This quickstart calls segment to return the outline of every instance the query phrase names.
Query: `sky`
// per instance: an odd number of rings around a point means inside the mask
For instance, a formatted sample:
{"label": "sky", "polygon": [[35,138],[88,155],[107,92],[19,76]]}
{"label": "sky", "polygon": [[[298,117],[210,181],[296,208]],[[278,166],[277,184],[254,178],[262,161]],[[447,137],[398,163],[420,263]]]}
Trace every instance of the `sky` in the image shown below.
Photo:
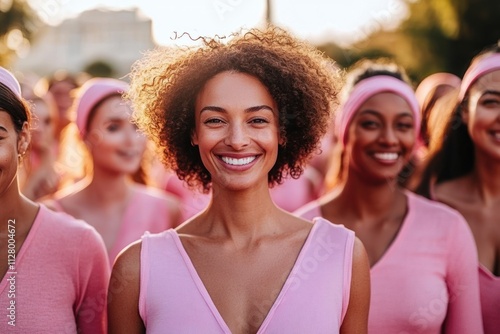
{"label": "sky", "polygon": [[[68,18],[74,17],[83,11],[95,8],[124,9],[139,8],[142,14],[152,19],[153,25],[153,36],[158,43],[164,45],[185,43],[174,39],[175,33],[189,32],[193,36],[227,35],[242,28],[254,27],[264,23],[266,0],[107,0],[103,1],[93,0],[29,0],[32,7],[36,9],[42,19],[49,24],[55,25]],[[354,41],[361,39],[380,27],[394,27],[405,14],[405,7],[402,0],[271,0],[273,23],[288,29],[298,37],[314,42],[334,41],[344,46]]]}

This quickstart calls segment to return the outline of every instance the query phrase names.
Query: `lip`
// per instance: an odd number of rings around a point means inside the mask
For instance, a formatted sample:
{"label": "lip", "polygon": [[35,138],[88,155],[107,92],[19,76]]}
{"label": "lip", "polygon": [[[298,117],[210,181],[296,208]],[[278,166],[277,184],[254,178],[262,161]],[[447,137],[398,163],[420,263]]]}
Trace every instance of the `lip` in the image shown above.
{"label": "lip", "polygon": [[243,155],[229,154],[217,154],[216,156],[218,160],[222,163],[225,168],[236,171],[243,171],[249,169],[259,160],[260,154],[247,154]]}
{"label": "lip", "polygon": [[140,157],[140,152],[136,151],[123,151],[119,150],[118,152],[117,150],[118,155],[123,158],[128,159],[134,159]]}
{"label": "lip", "polygon": [[489,131],[490,135],[492,136],[494,140],[500,142],[500,131],[498,131],[492,130],[494,131]]}
{"label": "lip", "polygon": [[401,157],[401,153],[399,152],[374,152],[370,154],[372,158],[378,162],[378,163],[386,165],[393,165],[397,163],[400,159]]}

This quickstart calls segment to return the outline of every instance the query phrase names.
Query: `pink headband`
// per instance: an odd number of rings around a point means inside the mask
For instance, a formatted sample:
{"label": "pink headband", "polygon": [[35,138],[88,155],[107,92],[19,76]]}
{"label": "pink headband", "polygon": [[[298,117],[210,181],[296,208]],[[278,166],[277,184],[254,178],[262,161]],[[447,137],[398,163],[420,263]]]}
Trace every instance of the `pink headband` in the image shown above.
{"label": "pink headband", "polygon": [[10,89],[14,94],[20,98],[22,98],[21,92],[21,88],[19,83],[12,73],[0,66],[0,82]]}
{"label": "pink headband", "polygon": [[447,85],[459,89],[461,84],[461,79],[457,76],[453,74],[444,72],[438,72],[440,73],[435,73],[428,76],[423,80],[421,81],[416,90],[415,94],[420,106],[422,107],[426,101],[427,97],[432,90],[437,87],[443,85]]}
{"label": "pink headband", "polygon": [[420,117],[419,106],[412,88],[404,82],[396,78],[386,75],[378,75],[363,80],[356,84],[346,100],[340,107],[340,114],[337,116],[335,125],[339,140],[346,146],[347,140],[347,130],[353,117],[363,103],[368,99],[374,95],[383,92],[391,92],[399,95],[405,99],[410,106],[414,119],[416,132],[414,133],[418,136],[420,125]]}
{"label": "pink headband", "polygon": [[471,65],[466,72],[463,78],[458,98],[461,102],[464,98],[471,85],[482,76],[487,73],[496,70],[500,69],[500,53],[494,53],[480,59],[476,62]]}
{"label": "pink headband", "polygon": [[94,78],[89,80],[80,88],[75,101],[76,119],[76,123],[82,137],[83,138],[85,136],[88,119],[90,113],[97,104],[109,96],[117,94],[122,94],[128,90],[128,84],[119,80],[108,78]]}

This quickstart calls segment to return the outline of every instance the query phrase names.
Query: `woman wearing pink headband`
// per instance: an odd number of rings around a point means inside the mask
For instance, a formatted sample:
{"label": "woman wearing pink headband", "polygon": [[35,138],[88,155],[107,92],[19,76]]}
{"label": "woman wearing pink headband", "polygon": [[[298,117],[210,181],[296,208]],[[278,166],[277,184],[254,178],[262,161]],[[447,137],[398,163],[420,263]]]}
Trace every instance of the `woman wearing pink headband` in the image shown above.
{"label": "woman wearing pink headband", "polygon": [[479,307],[479,295],[478,278],[474,271],[477,265],[477,258],[472,235],[462,216],[455,211],[441,204],[437,204],[398,187],[398,179],[403,168],[409,161],[416,147],[420,121],[419,106],[412,89],[405,80],[404,72],[395,65],[365,61],[349,74],[343,103],[336,118],[336,131],[341,147],[340,167],[336,173],[336,188],[319,200],[311,203],[295,213],[305,218],[319,216],[353,230],[366,246],[371,266],[371,280],[372,284],[369,320],[369,333],[443,333],[480,333],[482,329]]}
{"label": "woman wearing pink headband", "polygon": [[51,206],[85,221],[97,229],[104,239],[108,251],[110,266],[121,250],[130,243],[140,238],[145,231],[158,232],[180,223],[181,217],[177,200],[165,193],[134,182],[131,177],[140,167],[147,144],[146,138],[138,132],[136,127],[131,121],[132,109],[122,98],[122,94],[128,90],[128,84],[119,80],[104,78],[94,78],[86,82],[81,88],[75,101],[76,122],[81,138],[85,145],[92,171],[80,182],[69,189],[64,189],[57,195]]}
{"label": "woman wearing pink headband", "polygon": [[496,46],[477,56],[472,62],[464,77],[456,103],[450,106],[453,110],[447,120],[447,128],[436,149],[430,152],[430,158],[419,188],[419,192],[455,208],[463,214],[470,226],[475,238],[479,257],[479,278],[481,293],[481,303],[485,333],[497,333],[500,328],[500,185],[500,114],[500,47]]}
{"label": "woman wearing pink headband", "polygon": [[26,102],[22,97],[18,82],[10,72],[0,66],[0,255],[0,306],[1,312],[0,333],[72,333],[97,334],[106,333],[106,300],[109,272],[104,244],[102,239],[92,227],[63,213],[55,213],[42,204],[31,201],[20,192],[18,181],[18,171],[30,144],[31,113]]}

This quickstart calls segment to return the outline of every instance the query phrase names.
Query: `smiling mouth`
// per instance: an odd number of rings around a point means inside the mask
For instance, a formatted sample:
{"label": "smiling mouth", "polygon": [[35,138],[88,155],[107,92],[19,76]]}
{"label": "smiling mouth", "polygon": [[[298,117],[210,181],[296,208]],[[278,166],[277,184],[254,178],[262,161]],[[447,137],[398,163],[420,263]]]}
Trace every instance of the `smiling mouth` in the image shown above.
{"label": "smiling mouth", "polygon": [[398,159],[399,155],[398,153],[375,153],[374,156],[377,159],[385,161],[394,161]]}
{"label": "smiling mouth", "polygon": [[255,160],[256,158],[256,156],[247,157],[243,158],[233,158],[221,156],[221,160],[227,164],[235,166],[241,166],[249,164]]}

